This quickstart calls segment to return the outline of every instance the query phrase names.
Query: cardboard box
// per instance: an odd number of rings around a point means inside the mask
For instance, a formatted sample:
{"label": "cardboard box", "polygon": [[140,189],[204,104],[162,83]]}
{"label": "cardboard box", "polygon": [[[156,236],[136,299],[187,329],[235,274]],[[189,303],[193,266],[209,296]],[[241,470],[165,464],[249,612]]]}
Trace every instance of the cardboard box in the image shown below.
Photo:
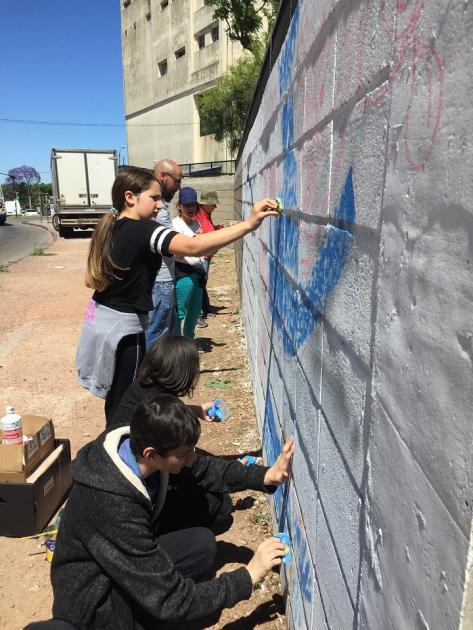
{"label": "cardboard box", "polygon": [[[24,415],[22,419],[23,434],[32,438],[22,445],[5,445],[0,443],[0,482],[13,482],[11,483],[23,482],[46,457],[51,453],[54,448],[54,429],[52,421],[45,417],[38,416]],[[0,438],[2,433],[0,429]]]}
{"label": "cardboard box", "polygon": [[72,484],[70,467],[71,457],[69,440],[55,440],[53,444],[53,450],[48,459],[44,461],[44,466],[40,465],[29,478],[30,482],[16,483],[11,481],[0,483],[0,535],[21,537],[40,533],[46,526],[66,498]]}

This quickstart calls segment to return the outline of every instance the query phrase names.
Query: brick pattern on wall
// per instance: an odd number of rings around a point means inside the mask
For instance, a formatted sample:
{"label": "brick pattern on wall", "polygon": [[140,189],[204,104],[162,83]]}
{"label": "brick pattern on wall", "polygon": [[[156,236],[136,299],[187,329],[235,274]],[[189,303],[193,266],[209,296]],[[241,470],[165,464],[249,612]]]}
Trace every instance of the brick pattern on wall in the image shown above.
{"label": "brick pattern on wall", "polygon": [[236,176],[235,201],[239,215],[246,218],[255,199],[280,196],[286,209],[281,217],[267,220],[237,251],[248,351],[256,406],[265,459],[271,465],[288,435],[295,435],[296,449],[291,482],[273,495],[274,527],[290,532],[294,560],[284,573],[291,627],[335,630],[420,628],[449,630],[460,628],[471,526],[471,485],[473,325],[472,319],[473,191],[471,138],[473,89],[468,70],[473,60],[471,41],[472,5],[458,1],[299,1],[283,46],[266,85],[261,104],[240,156]]}

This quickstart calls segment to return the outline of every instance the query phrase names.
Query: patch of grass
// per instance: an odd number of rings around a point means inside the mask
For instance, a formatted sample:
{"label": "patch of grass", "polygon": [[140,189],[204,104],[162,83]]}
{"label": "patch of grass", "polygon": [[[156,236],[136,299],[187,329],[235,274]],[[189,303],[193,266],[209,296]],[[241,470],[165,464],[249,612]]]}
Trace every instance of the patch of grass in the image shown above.
{"label": "patch of grass", "polygon": [[9,266],[7,265],[0,265],[0,272],[9,272]]}
{"label": "patch of grass", "polygon": [[49,252],[45,252],[46,248],[40,247],[36,247],[31,254],[31,256],[53,256],[54,254]]}
{"label": "patch of grass", "polygon": [[249,521],[254,525],[258,525],[265,528],[269,528],[271,525],[271,518],[269,512],[258,511],[262,509],[258,508],[249,515]]}
{"label": "patch of grass", "polygon": [[216,388],[225,389],[231,386],[232,382],[231,380],[217,379],[213,379],[206,382],[207,386],[212,388]]}

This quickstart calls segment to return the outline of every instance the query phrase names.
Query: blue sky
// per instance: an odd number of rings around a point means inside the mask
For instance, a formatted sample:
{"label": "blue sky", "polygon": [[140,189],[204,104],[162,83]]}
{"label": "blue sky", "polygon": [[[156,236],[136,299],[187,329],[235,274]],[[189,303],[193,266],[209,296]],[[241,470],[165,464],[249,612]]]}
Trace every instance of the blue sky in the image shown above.
{"label": "blue sky", "polygon": [[[120,127],[79,127],[9,124],[0,121],[0,171],[6,172],[11,168],[25,164],[35,167],[39,171],[43,182],[50,182],[50,151],[52,147],[113,148],[119,150],[126,142],[121,57],[120,0],[9,0],[1,3],[0,16],[2,24],[1,43],[2,73],[2,88],[0,92],[0,119],[14,119],[44,121],[103,123],[124,125]],[[4,176],[0,174],[0,182],[4,181]]]}

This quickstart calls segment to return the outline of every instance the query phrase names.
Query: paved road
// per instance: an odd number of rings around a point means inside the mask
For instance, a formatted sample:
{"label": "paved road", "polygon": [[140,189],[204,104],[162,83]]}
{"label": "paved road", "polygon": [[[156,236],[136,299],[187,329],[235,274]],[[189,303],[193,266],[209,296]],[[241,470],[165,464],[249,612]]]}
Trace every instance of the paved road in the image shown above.
{"label": "paved road", "polygon": [[0,265],[5,265],[11,262],[15,262],[28,255],[37,247],[47,247],[52,243],[53,239],[50,233],[45,229],[26,224],[22,224],[7,220],[6,224],[0,227]]}

